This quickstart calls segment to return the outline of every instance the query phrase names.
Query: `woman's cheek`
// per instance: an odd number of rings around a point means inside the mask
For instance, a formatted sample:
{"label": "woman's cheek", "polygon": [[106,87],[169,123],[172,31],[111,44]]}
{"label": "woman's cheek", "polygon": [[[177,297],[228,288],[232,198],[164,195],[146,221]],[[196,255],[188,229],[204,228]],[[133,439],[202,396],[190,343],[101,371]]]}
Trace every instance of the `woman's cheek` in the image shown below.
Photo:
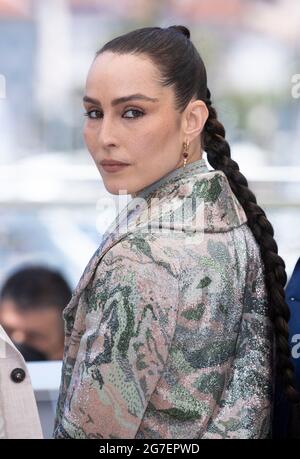
{"label": "woman's cheek", "polygon": [[93,148],[93,146],[95,139],[95,135],[96,135],[94,131],[89,124],[88,121],[86,121],[83,128],[83,135],[84,141],[86,145],[90,152]]}
{"label": "woman's cheek", "polygon": [[83,136],[85,142],[87,142],[88,129],[87,125],[87,121],[84,122],[84,123],[82,132]]}

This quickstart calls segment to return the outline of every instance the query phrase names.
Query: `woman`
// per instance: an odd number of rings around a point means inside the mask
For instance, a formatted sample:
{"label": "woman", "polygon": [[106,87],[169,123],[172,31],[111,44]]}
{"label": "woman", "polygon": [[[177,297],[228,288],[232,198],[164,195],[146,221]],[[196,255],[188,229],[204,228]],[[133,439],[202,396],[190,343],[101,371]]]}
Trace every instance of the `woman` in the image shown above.
{"label": "woman", "polygon": [[30,379],[23,356],[14,345],[0,324],[0,439],[39,439],[43,438],[42,430],[36,403]]}
{"label": "woman", "polygon": [[[230,148],[225,138],[225,131],[211,103],[203,61],[190,40],[189,30],[183,26],[172,26],[167,28],[153,27],[138,29],[110,41],[98,51],[88,74],[84,99],[87,118],[84,128],[85,143],[99,170],[106,188],[112,194],[131,194],[132,200],[104,235],[101,245],[88,264],[64,313],[66,337],[64,359],[54,438],[265,438],[270,435],[273,382],[273,331],[277,340],[278,358],[288,394],[295,400],[297,396],[292,380],[292,367],[288,358],[287,329],[288,308],[284,300],[285,268],[283,260],[278,256],[272,227],[248,186],[235,161],[230,158]],[[203,150],[214,170],[209,170],[203,157]],[[122,162],[121,166],[104,165],[111,160]]]}

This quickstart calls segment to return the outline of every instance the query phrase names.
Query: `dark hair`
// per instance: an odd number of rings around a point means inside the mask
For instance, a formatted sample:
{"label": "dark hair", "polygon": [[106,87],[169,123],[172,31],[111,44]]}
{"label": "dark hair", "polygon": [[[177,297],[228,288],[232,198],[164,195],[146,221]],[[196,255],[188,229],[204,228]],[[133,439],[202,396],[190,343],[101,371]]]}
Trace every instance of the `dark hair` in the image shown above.
{"label": "dark hair", "polygon": [[287,279],[284,260],[279,256],[272,226],[262,208],[258,206],[255,195],[249,188],[245,176],[240,173],[238,163],[231,158],[230,146],[225,138],[225,129],[218,119],[216,110],[212,105],[210,92],[207,86],[207,76],[205,66],[200,55],[190,40],[190,31],[183,25],[174,25],[166,28],[156,27],[147,27],[134,30],[113,39],[96,52],[96,57],[106,51],[110,51],[119,54],[142,54],[148,56],[160,72],[162,86],[173,86],[175,97],[175,109],[182,112],[194,96],[205,102],[209,112],[208,118],[201,133],[201,146],[206,153],[208,162],[214,169],[223,171],[227,178],[233,192],[241,204],[247,216],[247,222],[259,245],[264,267],[264,272],[270,313],[270,318],[273,322],[276,340],[276,353],[277,371],[282,380],[288,399],[296,403],[300,400],[294,381],[294,367],[290,357],[290,349],[288,343],[288,322],[290,315],[289,308],[285,300],[285,293],[284,289]]}
{"label": "dark hair", "polygon": [[0,294],[0,301],[9,299],[13,301],[18,309],[24,311],[49,307],[63,310],[71,298],[72,294],[71,290],[64,278],[59,272],[43,266],[34,265],[21,268],[8,277],[2,287]]}

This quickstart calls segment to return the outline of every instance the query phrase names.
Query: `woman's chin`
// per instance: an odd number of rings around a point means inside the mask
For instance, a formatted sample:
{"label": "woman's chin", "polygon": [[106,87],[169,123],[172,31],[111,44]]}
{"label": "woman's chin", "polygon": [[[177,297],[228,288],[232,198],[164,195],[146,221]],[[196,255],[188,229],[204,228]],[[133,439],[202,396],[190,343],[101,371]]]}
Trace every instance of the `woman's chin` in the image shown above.
{"label": "woman's chin", "polygon": [[113,184],[108,182],[103,181],[104,185],[106,189],[110,194],[117,195],[126,195],[131,194],[131,191],[125,187],[121,187],[121,186],[117,184]]}

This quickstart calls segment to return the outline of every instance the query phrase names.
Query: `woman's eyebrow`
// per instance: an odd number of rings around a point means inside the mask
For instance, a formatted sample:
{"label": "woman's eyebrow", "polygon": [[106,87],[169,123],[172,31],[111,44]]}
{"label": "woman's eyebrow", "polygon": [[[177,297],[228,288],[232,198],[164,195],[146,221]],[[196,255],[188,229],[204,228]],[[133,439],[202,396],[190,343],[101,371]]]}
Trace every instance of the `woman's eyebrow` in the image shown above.
{"label": "woman's eyebrow", "polygon": [[[156,98],[152,98],[142,94],[138,93],[137,94],[133,94],[128,96],[125,96],[118,98],[112,100],[111,105],[114,106],[132,100],[143,100],[152,102],[156,102],[159,100]],[[99,105],[101,105],[99,101],[86,95],[83,98],[83,102],[91,103]]]}

